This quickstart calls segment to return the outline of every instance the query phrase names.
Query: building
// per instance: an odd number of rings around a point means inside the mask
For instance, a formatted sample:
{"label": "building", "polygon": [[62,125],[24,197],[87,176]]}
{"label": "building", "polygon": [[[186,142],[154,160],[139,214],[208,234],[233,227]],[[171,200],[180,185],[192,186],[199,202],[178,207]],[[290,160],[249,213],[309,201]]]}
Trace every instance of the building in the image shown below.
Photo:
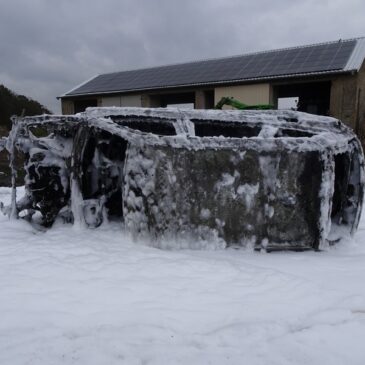
{"label": "building", "polygon": [[333,116],[342,120],[352,127],[364,143],[365,137],[365,37],[248,54],[231,57],[207,60],[135,70],[118,72],[99,75],[87,81],[61,96],[62,114],[71,114],[82,111],[89,106],[119,106],[162,107],[178,104],[189,104],[198,109],[211,108],[224,96],[231,96],[247,104],[272,104],[277,107],[279,99],[293,97],[299,98],[298,109],[309,113]]}

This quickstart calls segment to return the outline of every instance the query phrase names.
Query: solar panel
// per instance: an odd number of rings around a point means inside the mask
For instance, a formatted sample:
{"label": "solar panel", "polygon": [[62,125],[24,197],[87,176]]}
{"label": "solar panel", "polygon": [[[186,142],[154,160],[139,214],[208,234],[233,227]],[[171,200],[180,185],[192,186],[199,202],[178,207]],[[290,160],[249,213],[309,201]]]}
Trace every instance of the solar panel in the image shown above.
{"label": "solar panel", "polygon": [[278,77],[282,75],[301,74],[312,72],[321,72],[340,71],[344,68],[356,45],[356,39],[301,47],[289,49],[278,50],[219,59],[165,66],[100,75],[65,95],[73,95],[90,93],[152,89],[164,87],[182,86],[200,83],[212,83],[222,81],[245,80],[257,78]]}

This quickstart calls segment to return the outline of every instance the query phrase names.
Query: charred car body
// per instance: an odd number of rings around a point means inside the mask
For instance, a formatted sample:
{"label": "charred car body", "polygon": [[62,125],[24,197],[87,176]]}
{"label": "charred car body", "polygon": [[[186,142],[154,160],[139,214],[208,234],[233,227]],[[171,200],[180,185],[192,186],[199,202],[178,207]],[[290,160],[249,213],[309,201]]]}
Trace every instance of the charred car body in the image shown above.
{"label": "charred car body", "polygon": [[89,108],[86,112],[71,116],[55,116],[49,115],[14,119],[13,128],[7,140],[7,144],[14,176],[19,168],[16,155],[24,154],[26,195],[18,201],[14,194],[11,206],[2,209],[12,217],[22,215],[30,219],[36,210],[41,213],[43,226],[51,226],[57,217],[90,227],[96,227],[108,220],[118,220],[136,237],[147,238],[158,246],[161,242],[184,241],[207,245],[211,244],[244,246],[249,244],[256,248],[275,249],[318,249],[323,245],[355,232],[360,217],[364,186],[364,161],[361,145],[351,130],[336,119],[289,111],[211,111],[128,108]]}

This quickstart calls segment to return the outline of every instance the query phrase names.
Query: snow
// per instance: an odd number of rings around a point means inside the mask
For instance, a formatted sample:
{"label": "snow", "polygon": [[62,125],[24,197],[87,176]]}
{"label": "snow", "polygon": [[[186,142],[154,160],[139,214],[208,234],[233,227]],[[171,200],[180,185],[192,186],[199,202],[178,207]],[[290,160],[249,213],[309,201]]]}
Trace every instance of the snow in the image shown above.
{"label": "snow", "polygon": [[[12,221],[0,216],[0,364],[260,364],[364,364],[365,312],[365,220],[363,215],[356,237],[321,252],[284,252],[268,254],[234,249],[201,251],[185,250],[161,250],[136,242],[122,232],[118,224],[104,224],[96,230],[58,223],[50,230],[39,232],[24,220]],[[0,188],[0,200],[11,200],[11,191],[7,188]]]}

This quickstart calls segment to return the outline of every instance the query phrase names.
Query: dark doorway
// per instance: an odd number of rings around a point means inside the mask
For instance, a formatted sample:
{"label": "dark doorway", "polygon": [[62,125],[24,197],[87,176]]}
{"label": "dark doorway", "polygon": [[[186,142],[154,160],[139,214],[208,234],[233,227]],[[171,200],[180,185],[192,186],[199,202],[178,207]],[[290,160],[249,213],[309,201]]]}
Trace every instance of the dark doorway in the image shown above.
{"label": "dark doorway", "polygon": [[195,103],[195,95],[192,91],[188,93],[164,94],[160,95],[160,106],[162,107],[166,107],[167,105],[186,104],[190,104]]}
{"label": "dark doorway", "polygon": [[277,85],[273,87],[276,103],[279,98],[284,98],[297,97],[298,99],[297,110],[313,114],[322,115],[329,115],[330,96],[330,92],[331,86],[330,80],[325,82],[301,83]]}
{"label": "dark doorway", "polygon": [[97,99],[82,99],[80,100],[75,100],[74,103],[74,112],[77,113],[83,112],[85,111],[87,107],[96,107],[97,105]]}
{"label": "dark doorway", "polygon": [[215,105],[214,102],[214,90],[206,90],[205,92],[204,90],[205,107],[205,109],[213,109]]}

